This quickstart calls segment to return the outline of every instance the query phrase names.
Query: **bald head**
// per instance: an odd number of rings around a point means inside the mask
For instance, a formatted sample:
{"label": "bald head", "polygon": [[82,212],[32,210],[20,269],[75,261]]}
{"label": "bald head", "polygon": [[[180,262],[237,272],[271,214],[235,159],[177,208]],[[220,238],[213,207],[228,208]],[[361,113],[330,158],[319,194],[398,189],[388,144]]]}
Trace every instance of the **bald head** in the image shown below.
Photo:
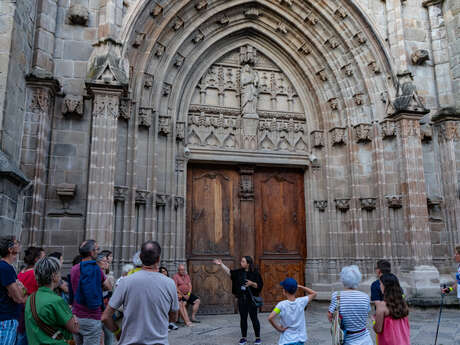
{"label": "bald head", "polygon": [[178,270],[179,275],[183,276],[187,274],[186,273],[185,266],[183,264],[179,264],[178,267],[177,272]]}
{"label": "bald head", "polygon": [[141,248],[140,258],[144,266],[151,266],[156,264],[159,262],[161,253],[161,248],[158,242],[154,241],[148,241],[144,243],[143,244]]}

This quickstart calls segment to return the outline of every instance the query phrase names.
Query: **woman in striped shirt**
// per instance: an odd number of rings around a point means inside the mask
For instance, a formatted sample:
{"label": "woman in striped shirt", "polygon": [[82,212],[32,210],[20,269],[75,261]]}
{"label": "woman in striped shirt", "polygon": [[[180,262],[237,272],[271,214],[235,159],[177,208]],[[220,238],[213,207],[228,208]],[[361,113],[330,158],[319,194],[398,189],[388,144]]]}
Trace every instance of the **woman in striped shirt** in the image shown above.
{"label": "woman in striped shirt", "polygon": [[342,328],[345,332],[345,338],[344,345],[373,345],[367,325],[370,309],[370,299],[368,295],[362,292],[356,290],[362,278],[359,268],[355,265],[344,267],[341,272],[340,277],[345,289],[339,292],[333,292],[328,313],[329,321],[332,321],[333,312],[337,309],[337,296],[340,292],[340,305],[339,310],[342,321]]}

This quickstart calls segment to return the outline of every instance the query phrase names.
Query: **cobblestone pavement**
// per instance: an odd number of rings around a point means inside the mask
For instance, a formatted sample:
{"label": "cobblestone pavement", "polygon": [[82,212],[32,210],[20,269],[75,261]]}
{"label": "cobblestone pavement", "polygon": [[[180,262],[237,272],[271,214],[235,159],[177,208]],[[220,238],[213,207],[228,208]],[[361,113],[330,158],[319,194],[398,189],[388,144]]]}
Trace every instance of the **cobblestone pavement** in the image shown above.
{"label": "cobblestone pavement", "polygon": [[[170,332],[170,345],[234,345],[238,343],[240,337],[239,320],[239,315],[234,314],[230,315],[213,315],[200,317],[201,323],[197,324],[190,328],[185,327],[181,324],[179,330]],[[410,316],[411,334],[412,345],[434,345],[439,309],[434,308],[424,309],[416,309],[412,308]],[[322,303],[312,303],[307,310],[307,330],[309,338],[306,345],[317,345],[330,344],[329,325],[326,318],[328,304]],[[442,317],[438,340],[438,345],[460,345],[460,309],[444,309]],[[259,314],[262,329],[261,334],[264,345],[277,345],[279,336],[267,320],[268,314]],[[254,335],[251,322],[248,318],[249,327],[248,338],[249,344],[253,345]]]}

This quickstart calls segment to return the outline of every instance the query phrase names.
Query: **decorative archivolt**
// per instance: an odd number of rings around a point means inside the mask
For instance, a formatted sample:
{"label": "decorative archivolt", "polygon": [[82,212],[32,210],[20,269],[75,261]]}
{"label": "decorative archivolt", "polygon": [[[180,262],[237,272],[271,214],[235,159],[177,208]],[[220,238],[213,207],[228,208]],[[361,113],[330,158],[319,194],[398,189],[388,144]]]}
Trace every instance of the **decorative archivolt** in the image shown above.
{"label": "decorative archivolt", "polygon": [[[386,76],[392,76],[385,52],[375,34],[369,30],[362,16],[347,2],[327,1],[319,3],[292,1],[290,6],[278,1],[219,1],[208,1],[198,11],[196,2],[143,3],[143,12],[150,13],[135,24],[133,19],[130,25],[132,34],[124,33],[125,46],[134,70],[133,88],[135,97],[150,101],[146,106],[155,107],[160,114],[170,111],[177,112],[180,90],[185,84],[176,84],[182,73],[192,73],[186,67],[197,63],[207,49],[212,49],[213,41],[235,34],[238,27],[239,35],[247,27],[249,36],[266,36],[266,40],[293,58],[285,63],[297,66],[298,75],[310,95],[301,99],[303,106],[309,108],[311,114],[318,114],[322,119],[316,119],[316,127],[331,127],[335,125],[356,124],[365,120],[384,117],[384,107],[381,103],[379,93],[390,88]],[[139,78],[143,78],[143,71],[155,76],[153,88],[146,90],[135,89]],[[224,88],[229,89],[235,86],[237,75],[224,70]],[[270,88],[271,76],[260,74],[259,81],[266,91]],[[136,49],[131,45],[137,38],[135,31],[146,34]],[[170,85],[171,93],[163,93],[165,83]],[[217,93],[222,86],[216,77]],[[335,100],[335,107],[329,100]]]}

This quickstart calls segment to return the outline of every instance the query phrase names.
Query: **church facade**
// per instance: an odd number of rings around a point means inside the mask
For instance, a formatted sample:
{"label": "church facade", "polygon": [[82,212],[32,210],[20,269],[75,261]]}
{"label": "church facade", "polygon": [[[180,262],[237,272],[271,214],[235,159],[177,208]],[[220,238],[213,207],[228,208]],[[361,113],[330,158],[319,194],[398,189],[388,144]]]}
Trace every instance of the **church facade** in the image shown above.
{"label": "church facade", "polygon": [[69,265],[83,238],[96,238],[101,248],[113,249],[116,269],[128,262],[144,240],[158,240],[163,249],[162,263],[173,270],[178,263],[187,263],[197,293],[208,298],[202,307],[209,312],[231,312],[234,308],[230,285],[211,261],[217,256],[236,268],[242,255],[253,255],[265,281],[264,298],[269,306],[279,298],[278,284],[287,274],[313,287],[326,299],[338,285],[341,266],[357,263],[367,280],[373,278],[376,259],[390,259],[410,298],[423,303],[439,295],[439,283],[451,279],[453,249],[460,237],[460,4],[454,0],[311,0],[47,0],[3,1],[0,58],[1,157],[0,192],[2,233],[17,235],[24,246],[33,245],[63,252]]}

